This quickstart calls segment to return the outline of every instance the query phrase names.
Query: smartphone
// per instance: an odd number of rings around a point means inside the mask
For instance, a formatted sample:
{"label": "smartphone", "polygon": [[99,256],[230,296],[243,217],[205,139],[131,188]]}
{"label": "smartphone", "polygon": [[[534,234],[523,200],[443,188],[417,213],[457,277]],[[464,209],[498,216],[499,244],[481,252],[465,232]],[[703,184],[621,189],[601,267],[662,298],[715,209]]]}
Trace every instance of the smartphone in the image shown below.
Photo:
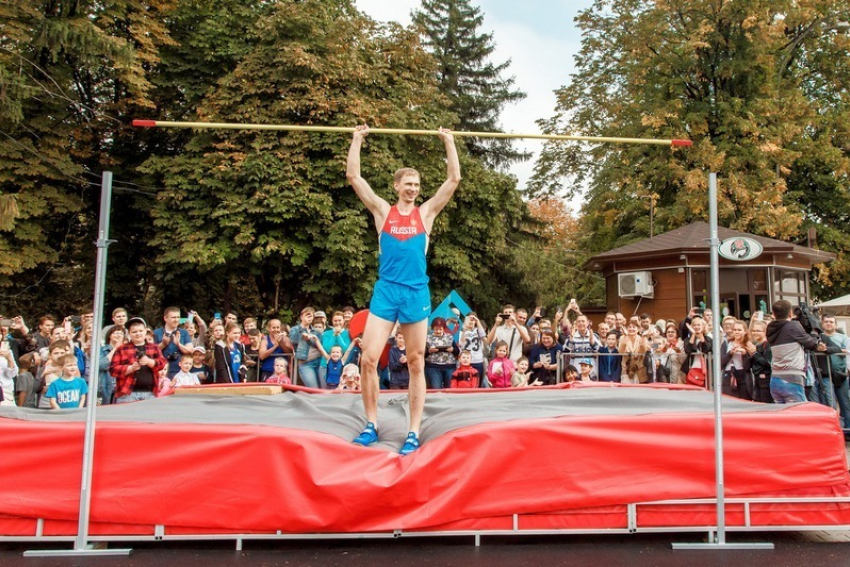
{"label": "smartphone", "polygon": [[0,319],[0,326],[5,327],[11,327],[13,324],[13,320],[8,318],[2,318],[4,319]]}
{"label": "smartphone", "polygon": [[214,319],[217,320],[221,320],[221,314],[217,312],[215,313],[214,314]]}

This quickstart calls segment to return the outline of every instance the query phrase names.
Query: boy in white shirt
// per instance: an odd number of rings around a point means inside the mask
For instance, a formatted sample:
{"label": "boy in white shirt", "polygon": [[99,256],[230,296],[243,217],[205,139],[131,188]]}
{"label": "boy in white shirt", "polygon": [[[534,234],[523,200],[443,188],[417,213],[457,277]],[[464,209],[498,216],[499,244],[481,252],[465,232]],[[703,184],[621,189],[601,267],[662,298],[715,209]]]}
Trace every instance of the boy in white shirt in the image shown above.
{"label": "boy in white shirt", "polygon": [[171,385],[175,388],[183,386],[191,386],[200,385],[198,375],[190,372],[193,366],[193,356],[189,354],[184,354],[180,356],[179,365],[180,371],[171,379]]}

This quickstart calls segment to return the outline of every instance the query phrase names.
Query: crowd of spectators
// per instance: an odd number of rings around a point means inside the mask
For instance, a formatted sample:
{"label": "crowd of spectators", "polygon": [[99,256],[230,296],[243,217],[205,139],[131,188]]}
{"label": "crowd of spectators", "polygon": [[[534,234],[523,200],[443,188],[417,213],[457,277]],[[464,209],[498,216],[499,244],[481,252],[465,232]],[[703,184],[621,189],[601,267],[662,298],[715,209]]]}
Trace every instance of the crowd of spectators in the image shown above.
{"label": "crowd of spectators", "polygon": [[[661,383],[706,385],[712,350],[719,344],[723,394],[757,402],[780,403],[824,399],[819,387],[829,384],[828,402],[839,409],[844,426],[850,427],[850,404],[845,357],[850,340],[836,330],[835,317],[823,316],[820,336],[808,334],[792,316],[788,302],[776,302],[770,315],[757,312],[748,323],[726,315],[721,322],[721,337],[712,337],[712,311],[693,308],[682,320],[654,320],[649,314],[627,318],[611,311],[595,327],[574,301],[548,319],[539,307],[532,312],[506,304],[488,327],[475,313],[432,321],[425,348],[425,371],[430,388],[523,388],[549,385],[565,381],[594,381],[632,384]],[[351,338],[347,329],[356,309],[348,306],[330,315],[307,306],[291,327],[278,319],[269,319],[261,330],[256,319],[249,317],[240,322],[235,313],[215,314],[209,324],[192,310],[182,317],[179,308],[168,307],[156,327],[118,307],[101,334],[98,392],[88,392],[93,313],[57,320],[47,314],[39,318],[35,329],[29,329],[21,316],[0,321],[5,339],[0,346],[0,385],[3,405],[49,408],[82,407],[88,399],[104,404],[138,401],[171,393],[174,389],[192,385],[247,382],[292,383],[323,389],[359,389],[359,338]],[[381,388],[406,390],[409,380],[404,338],[397,328],[389,338],[381,368]],[[805,354],[807,350],[827,353],[816,361]]]}

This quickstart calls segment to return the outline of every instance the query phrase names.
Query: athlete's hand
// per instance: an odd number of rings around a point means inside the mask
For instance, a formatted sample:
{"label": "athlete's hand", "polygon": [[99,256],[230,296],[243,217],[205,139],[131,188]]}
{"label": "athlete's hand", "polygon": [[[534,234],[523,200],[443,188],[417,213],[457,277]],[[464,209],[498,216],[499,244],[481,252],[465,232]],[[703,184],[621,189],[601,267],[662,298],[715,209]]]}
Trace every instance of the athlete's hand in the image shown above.
{"label": "athlete's hand", "polygon": [[440,139],[445,143],[454,143],[454,138],[452,134],[451,130],[441,127],[438,130]]}
{"label": "athlete's hand", "polygon": [[353,135],[353,138],[362,140],[364,138],[369,134],[369,129],[368,125],[364,124],[363,125],[359,125],[355,127],[355,131]]}

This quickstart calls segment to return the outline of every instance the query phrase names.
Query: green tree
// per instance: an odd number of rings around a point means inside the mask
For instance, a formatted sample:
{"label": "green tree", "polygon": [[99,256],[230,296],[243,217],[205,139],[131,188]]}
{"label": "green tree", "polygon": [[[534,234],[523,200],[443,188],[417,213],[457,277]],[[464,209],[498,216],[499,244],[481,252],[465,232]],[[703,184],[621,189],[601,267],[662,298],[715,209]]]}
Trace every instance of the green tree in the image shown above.
{"label": "green tree", "polygon": [[146,77],[147,69],[156,62],[157,47],[169,41],[161,17],[173,5],[170,0],[121,0],[105,3],[24,0],[0,3],[0,198],[3,213],[0,223],[0,288],[6,308],[72,311],[91,300],[95,234],[100,170],[115,163],[110,151],[131,109],[150,106],[151,84]]}
{"label": "green tree", "polygon": [[[514,79],[502,77],[510,65],[510,60],[496,66],[489,60],[495,48],[492,34],[479,33],[484,18],[479,8],[472,6],[468,0],[423,0],[421,9],[413,13],[413,20],[423,38],[425,46],[437,60],[436,74],[440,91],[450,99],[450,108],[459,118],[458,129],[468,131],[500,131],[499,116],[505,105],[523,100],[526,94],[514,88]],[[483,159],[492,166],[501,166],[529,158],[529,154],[514,151],[509,140],[483,138],[469,140],[466,145],[472,155]]]}
{"label": "green tree", "polygon": [[[716,171],[720,178],[720,223],[733,228],[794,241],[805,221],[819,223],[824,209],[809,197],[821,188],[810,185],[834,177],[846,188],[848,137],[848,36],[841,34],[841,23],[850,20],[848,4],[836,0],[715,2],[706,0],[601,0],[576,18],[584,34],[581,52],[576,56],[577,70],[568,85],[559,90],[556,116],[541,122],[546,131],[608,136],[693,139],[694,147],[685,149],[638,145],[547,145],[537,166],[532,186],[537,193],[570,192],[586,186],[583,222],[587,249],[599,252],[649,235],[648,201],[657,194],[657,231],[666,230],[707,216],[707,172]],[[819,180],[803,173],[812,167],[829,172]],[[810,187],[792,186],[805,180]]]}
{"label": "green tree", "polygon": [[[350,140],[348,136],[301,132],[211,131],[196,131],[175,156],[155,156],[143,168],[162,189],[151,212],[158,232],[153,239],[160,283],[185,299],[191,291],[187,281],[232,293],[238,307],[243,298],[275,311],[311,303],[322,306],[366,303],[376,274],[377,240],[371,219],[344,178],[345,157]],[[279,1],[270,15],[257,21],[256,44],[203,100],[196,113],[203,120],[350,126],[364,122],[374,126],[431,129],[456,122],[432,80],[433,59],[419,47],[416,35],[395,25],[380,27],[356,11],[349,1]],[[499,290],[502,254],[490,243],[504,241],[504,235],[521,221],[524,210],[512,177],[489,171],[464,153],[462,160],[464,181],[455,199],[436,222],[430,262],[435,296],[458,286],[474,289],[480,277],[489,277],[489,289]],[[393,200],[392,172],[403,165],[415,167],[422,173],[424,198],[436,190],[446,175],[442,147],[434,137],[393,137],[372,135],[364,148],[363,175],[381,196]]]}

